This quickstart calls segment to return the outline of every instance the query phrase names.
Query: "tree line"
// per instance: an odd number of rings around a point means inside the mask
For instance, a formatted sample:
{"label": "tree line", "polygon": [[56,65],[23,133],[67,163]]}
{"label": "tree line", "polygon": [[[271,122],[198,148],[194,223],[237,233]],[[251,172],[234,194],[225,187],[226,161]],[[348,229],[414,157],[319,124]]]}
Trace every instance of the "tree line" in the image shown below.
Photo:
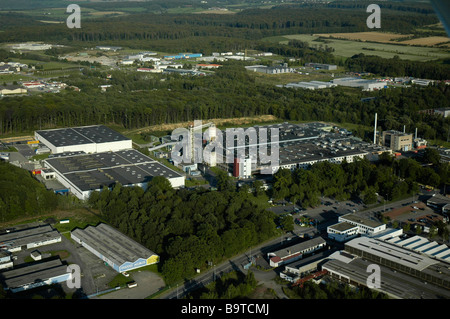
{"label": "tree line", "polygon": [[[379,125],[382,130],[394,129],[402,131],[405,124],[408,132],[413,132],[417,126],[419,136],[428,139],[447,139],[450,118],[418,112],[423,110],[450,106],[450,89],[445,85],[432,86],[424,88],[396,88],[374,92],[363,92],[358,89],[338,87],[325,90],[300,90],[280,88],[256,83],[254,76],[245,70],[243,62],[226,62],[214,75],[205,77],[187,77],[176,75],[154,74],[145,74],[138,72],[130,72],[91,70],[86,69],[83,75],[72,75],[64,79],[66,83],[79,87],[81,92],[66,90],[56,94],[46,94],[2,99],[0,103],[0,134],[15,134],[34,130],[66,126],[76,126],[98,124],[117,126],[129,129],[165,123],[175,123],[200,119],[246,117],[270,114],[284,120],[293,121],[324,121],[338,123],[359,123],[369,127],[373,125],[374,113],[378,113]],[[99,85],[113,84],[107,92],[101,92]],[[375,97],[367,103],[360,100],[365,97]],[[106,79],[106,74],[112,74],[112,79]]]}
{"label": "tree line", "polygon": [[383,76],[401,77],[405,76],[418,78],[440,80],[447,80],[450,73],[450,64],[444,64],[430,61],[428,62],[422,62],[406,60],[402,60],[397,55],[392,58],[384,58],[376,56],[369,56],[362,54],[355,55],[345,61],[346,68],[351,71],[362,72],[368,72]]}
{"label": "tree line", "polygon": [[30,172],[0,160],[0,222],[5,222],[17,219],[16,218],[37,216],[41,214],[55,209],[59,203],[57,195],[52,191],[46,189],[44,185],[31,176]]}
{"label": "tree line", "polygon": [[[300,33],[309,34],[316,33],[349,32],[367,31],[366,19],[367,15],[365,8],[341,8],[323,6],[311,7],[290,7],[281,6],[270,9],[247,9],[235,14],[173,14],[137,13],[114,17],[106,17],[86,20],[81,29],[70,29],[62,24],[48,24],[42,23],[31,17],[29,22],[23,23],[24,15],[16,14],[17,22],[8,17],[8,26],[5,31],[0,33],[0,42],[23,41],[55,41],[65,44],[76,42],[97,42],[101,43],[134,40],[139,47],[151,46],[151,40],[179,40],[184,38],[212,36],[228,38],[238,38],[250,40],[257,40],[270,36]],[[393,10],[386,10],[383,16],[383,31],[410,34],[419,26],[430,25],[438,22],[437,16],[430,14],[411,12],[406,16],[401,11]]]}
{"label": "tree line", "polygon": [[230,257],[272,237],[277,233],[273,213],[266,210],[258,202],[253,194],[233,191],[223,191],[193,190],[184,189],[174,190],[166,179],[161,177],[154,177],[149,183],[147,190],[137,187],[122,187],[119,183],[111,190],[105,189],[100,192],[93,192],[89,199],[89,203],[94,208],[99,210],[107,222],[119,230],[142,244],[161,256],[160,270],[167,284],[172,284],[195,275],[195,269],[205,269],[209,262],[217,262]]}
{"label": "tree line", "polygon": [[[397,200],[409,194],[416,193],[419,188],[418,184],[430,185],[434,187],[438,187],[450,182],[450,176],[448,170],[448,164],[440,163],[440,157],[435,149],[426,149],[420,162],[411,158],[403,158],[397,161],[391,156],[386,153],[380,155],[380,159],[377,163],[373,163],[366,159],[359,159],[350,163],[345,161],[341,164],[337,164],[326,161],[311,165],[310,169],[296,169],[292,171],[287,169],[280,169],[274,176],[272,195],[275,200],[286,199],[300,203],[304,207],[314,207],[320,205],[320,196],[334,198],[340,201],[351,199],[361,199],[367,204],[374,204],[377,200],[377,194],[389,200]],[[433,166],[422,166],[423,163],[431,163]]]}

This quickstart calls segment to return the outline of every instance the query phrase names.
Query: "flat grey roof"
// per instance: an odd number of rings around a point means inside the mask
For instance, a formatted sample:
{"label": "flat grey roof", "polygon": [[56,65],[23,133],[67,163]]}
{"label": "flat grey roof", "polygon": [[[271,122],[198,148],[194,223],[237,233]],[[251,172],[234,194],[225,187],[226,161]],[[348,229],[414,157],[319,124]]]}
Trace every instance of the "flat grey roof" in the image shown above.
{"label": "flat grey roof", "polygon": [[82,154],[70,157],[62,157],[46,159],[45,162],[83,191],[99,189],[103,187],[111,187],[117,183],[124,185],[134,185],[149,182],[154,176],[162,176],[168,179],[182,176],[181,174],[169,168],[134,149],[130,149],[114,152],[110,152],[90,154]]}
{"label": "flat grey roof", "polygon": [[76,229],[70,233],[71,235],[79,239],[84,243],[88,245],[107,258],[114,262],[118,266],[120,266],[127,262],[133,263],[141,258],[146,259],[157,254],[148,249],[112,227],[102,223],[95,227],[93,226],[89,226],[84,229]]}
{"label": "flat grey roof", "polygon": [[4,271],[0,273],[0,277],[8,288],[16,288],[39,281],[44,281],[48,279],[67,274],[67,266],[62,263],[60,259],[55,259],[51,260],[37,263],[27,266],[15,269]]}
{"label": "flat grey roof", "polygon": [[[387,293],[395,296],[399,298],[410,299],[417,299],[422,296],[426,299],[443,298],[441,297],[450,298],[450,291],[444,288],[430,284],[424,285],[420,279],[399,272],[395,272],[388,268],[380,264],[380,277],[381,281],[380,286],[380,290]],[[370,273],[367,272],[368,266],[374,262],[366,261],[360,258],[356,258],[348,263],[333,259],[326,262],[322,267],[322,269],[327,269],[345,276],[351,280],[363,285],[367,285],[368,277]]]}
{"label": "flat grey roof", "polygon": [[27,228],[20,230],[14,231],[0,235],[0,248],[9,249],[20,246],[35,242],[57,238],[61,236],[59,232],[55,230],[49,225],[34,227]]}
{"label": "flat grey roof", "polygon": [[56,147],[97,143],[97,144],[111,142],[128,140],[130,139],[117,132],[103,125],[96,125],[92,126],[88,126],[68,128],[35,131],[49,142]]}
{"label": "flat grey roof", "polygon": [[300,268],[309,264],[323,260],[329,257],[334,251],[335,250],[325,250],[327,251],[320,252],[289,264],[285,266],[285,269],[289,268],[294,269],[300,269]]}
{"label": "flat grey roof", "polygon": [[350,213],[339,217],[340,218],[345,219],[349,221],[357,223],[370,227],[374,228],[383,225],[381,222],[372,220],[359,216],[355,214]]}
{"label": "flat grey roof", "polygon": [[439,262],[428,257],[412,251],[403,248],[391,243],[366,237],[358,237],[346,243],[344,247],[352,247],[369,253],[376,256],[405,266],[417,270],[421,271],[430,266],[439,263]]}
{"label": "flat grey roof", "polygon": [[347,222],[341,222],[330,226],[328,227],[337,231],[345,231],[354,228],[358,227],[358,226],[351,224]]}
{"label": "flat grey roof", "polygon": [[321,244],[326,244],[326,242],[323,238],[319,236],[303,242],[284,248],[271,253],[281,258],[283,258],[292,254],[303,251],[303,250],[314,247]]}

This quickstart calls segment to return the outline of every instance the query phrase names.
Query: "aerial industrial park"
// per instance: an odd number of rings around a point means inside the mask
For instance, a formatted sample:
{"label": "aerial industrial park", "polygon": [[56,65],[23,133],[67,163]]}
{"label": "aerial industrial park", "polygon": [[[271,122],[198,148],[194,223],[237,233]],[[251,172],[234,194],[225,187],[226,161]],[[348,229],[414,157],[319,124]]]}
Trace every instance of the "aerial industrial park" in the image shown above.
{"label": "aerial industrial park", "polygon": [[[374,143],[365,142],[353,136],[352,132],[329,124],[316,122],[300,124],[284,123],[254,127],[258,132],[268,129],[278,129],[279,162],[271,168],[271,174],[261,174],[261,164],[248,157],[239,159],[236,145],[249,141],[240,136],[232,147],[224,149],[224,157],[232,153],[234,160],[230,163],[214,161],[197,163],[179,163],[177,169],[171,168],[133,148],[132,140],[103,125],[37,130],[31,139],[4,143],[4,147],[19,146],[19,154],[24,153],[23,160],[14,159],[15,153],[1,153],[12,164],[26,169],[50,190],[61,196],[74,196],[83,201],[88,200],[92,192],[101,192],[106,189],[113,190],[116,184],[147,189],[147,185],[156,175],[166,178],[174,189],[185,188],[185,180],[206,174],[211,167],[216,167],[239,181],[261,179],[266,187],[271,187],[271,176],[281,170],[307,169],[316,163],[325,161],[336,164],[347,163],[364,159],[376,162],[381,154],[405,154],[425,150],[413,142],[412,134],[390,131],[381,133],[374,131]],[[447,245],[404,233],[402,228],[387,227],[372,209],[362,209],[362,216],[357,210],[342,209],[332,210],[326,219],[317,214],[320,210],[298,209],[294,203],[289,210],[282,206],[272,206],[282,216],[289,212],[295,216],[314,216],[316,226],[299,222],[288,241],[282,242],[278,249],[267,251],[266,256],[257,254],[252,257],[250,264],[243,261],[240,266],[244,272],[251,265],[275,269],[281,278],[296,285],[305,282],[305,278],[335,278],[353,285],[366,285],[366,268],[370,261],[381,263],[381,275],[390,274],[377,289],[392,298],[449,298],[447,274],[434,277],[432,268],[446,269],[450,259],[450,249]],[[61,234],[48,223],[41,222],[4,229],[0,239],[2,243],[2,277],[6,290],[15,293],[48,284],[61,283],[72,280],[61,260],[53,258],[38,265],[14,269],[25,253],[41,258],[46,247],[56,244],[79,245],[77,249],[86,249],[118,273],[122,273],[159,262],[159,256],[108,225],[101,224],[71,231],[72,244],[62,239]],[[447,213],[450,200],[444,197],[439,203],[425,202],[426,214],[439,215],[441,220],[448,221]],[[158,147],[149,147],[153,156],[158,155],[165,149],[170,163],[173,146],[178,141],[168,135]],[[406,257],[413,259],[414,268],[402,266]],[[418,291],[415,287],[425,280],[429,289]],[[38,161],[30,159],[33,154],[44,154],[45,158]],[[402,273],[400,285],[392,272]],[[202,141],[206,148],[214,139]],[[36,276],[44,279],[36,285]],[[212,123],[198,128],[215,127]],[[94,298],[99,287],[89,295]],[[106,294],[115,289],[105,289]],[[191,133],[198,129],[190,127]],[[386,251],[397,251],[394,255]],[[394,140],[407,136],[398,142]],[[385,209],[389,214],[393,209]]]}
{"label": "aerial industrial park", "polygon": [[[437,4],[410,0],[368,5],[346,1],[243,0],[173,1],[76,1],[69,6],[62,0],[37,2],[4,0],[0,9],[0,216],[0,301],[36,299],[153,299],[152,307],[165,306],[166,315],[176,318],[188,315],[280,315],[292,305],[292,309],[312,308],[305,300],[396,299],[450,299],[450,79],[448,26],[445,17],[436,11]],[[327,304],[331,314],[352,308]],[[169,307],[158,300],[171,300]]]}

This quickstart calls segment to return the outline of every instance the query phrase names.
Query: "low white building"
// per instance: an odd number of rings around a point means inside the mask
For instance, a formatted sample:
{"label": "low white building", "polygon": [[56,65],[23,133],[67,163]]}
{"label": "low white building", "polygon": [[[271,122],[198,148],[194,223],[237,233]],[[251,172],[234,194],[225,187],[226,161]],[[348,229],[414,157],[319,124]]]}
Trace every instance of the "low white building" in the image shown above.
{"label": "low white building", "polygon": [[22,229],[13,231],[0,235],[0,249],[5,250],[9,252],[15,252],[20,251],[24,249],[29,249],[51,244],[61,242],[61,236],[59,232],[55,230],[49,225],[42,225],[37,227],[33,225],[28,226],[23,224]]}
{"label": "low white building", "polygon": [[117,151],[132,148],[132,140],[113,130],[103,125],[95,125],[89,126],[67,128],[35,131],[35,139],[39,141],[49,148],[53,154],[58,153],[84,151],[86,153],[93,153],[109,151]]}
{"label": "low white building", "polygon": [[293,262],[300,259],[305,255],[310,254],[326,246],[325,240],[321,237],[317,237],[306,241],[272,252],[267,253],[267,258],[269,259],[269,263],[271,267],[277,267],[289,263]]}
{"label": "low white building", "polygon": [[373,236],[386,230],[386,224],[376,221],[369,219],[364,218],[355,214],[346,214],[338,218],[339,223],[327,227],[328,238],[341,242],[345,241],[358,236],[358,235]]}

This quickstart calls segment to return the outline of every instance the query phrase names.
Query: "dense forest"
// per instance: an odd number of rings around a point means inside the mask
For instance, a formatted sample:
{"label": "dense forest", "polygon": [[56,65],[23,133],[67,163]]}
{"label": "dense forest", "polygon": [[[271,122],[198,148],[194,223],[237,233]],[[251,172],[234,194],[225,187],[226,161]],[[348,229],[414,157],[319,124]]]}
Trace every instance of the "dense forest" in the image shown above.
{"label": "dense forest", "polygon": [[[337,123],[357,123],[372,127],[375,112],[377,112],[380,126],[383,130],[392,129],[403,130],[403,124],[410,133],[417,127],[419,136],[428,139],[447,139],[450,118],[420,113],[420,110],[445,107],[450,107],[450,89],[447,85],[432,86],[424,88],[395,88],[373,92],[362,92],[358,89],[338,87],[325,90],[305,90],[285,89],[256,83],[255,78],[248,73],[240,62],[227,62],[211,76],[201,77],[186,77],[175,75],[144,74],[137,72],[111,72],[112,79],[106,79],[106,72],[91,70],[85,70],[82,76],[71,76],[64,80],[67,84],[78,86],[82,92],[65,91],[59,94],[49,94],[1,99],[0,107],[0,134],[13,134],[54,127],[99,124],[119,125],[129,129],[164,123],[174,123],[199,119],[225,118],[271,114],[283,120],[296,121],[325,121]],[[98,86],[102,84],[111,84],[112,88],[106,92],[101,92]],[[360,101],[365,97],[376,98],[366,102]],[[364,132],[356,133],[362,137]]]}
{"label": "dense forest", "polygon": [[209,261],[216,262],[234,255],[268,239],[276,234],[273,213],[265,210],[256,196],[247,192],[237,192],[233,190],[212,191],[204,190],[190,190],[184,189],[174,190],[165,178],[154,177],[145,192],[141,187],[122,187],[118,184],[110,191],[106,189],[99,193],[94,191],[89,199],[90,205],[99,210],[107,222],[122,232],[146,246],[161,256],[160,270],[167,284],[172,284],[195,275],[195,268],[204,269]]}
{"label": "dense forest", "polygon": [[[289,199],[294,202],[298,202],[305,207],[319,205],[321,196],[330,197],[339,200],[357,199],[361,198],[367,204],[376,203],[378,194],[389,200],[396,200],[418,191],[418,183],[435,187],[443,185],[450,182],[450,176],[448,170],[448,165],[439,162],[440,157],[436,150],[427,148],[420,162],[410,158],[404,158],[398,161],[386,154],[380,155],[380,160],[375,164],[365,159],[355,161],[351,163],[335,164],[326,161],[314,164],[309,170],[299,169],[292,171],[285,169],[278,171],[274,176],[273,199]],[[422,166],[421,163],[432,164],[432,166]]]}
{"label": "dense forest", "polygon": [[52,191],[47,190],[44,185],[31,176],[30,172],[0,160],[0,222],[5,222],[23,217],[27,217],[36,216],[40,214],[54,210],[58,205],[58,196]]}
{"label": "dense forest", "polygon": [[[72,44],[79,43],[84,46],[86,42],[99,43],[116,43],[126,41],[132,41],[134,47],[154,49],[153,40],[178,40],[193,38],[214,37],[251,40],[259,40],[265,37],[279,35],[301,33],[305,34],[319,33],[367,31],[366,19],[368,15],[365,7],[330,7],[323,4],[311,6],[277,6],[270,9],[247,9],[234,14],[179,14],[139,12],[122,16],[91,19],[84,20],[82,29],[69,29],[63,24],[46,24],[20,13],[0,13],[0,21],[6,18],[8,23],[4,24],[0,36],[0,42],[33,41],[55,41],[61,44]],[[401,8],[394,6],[383,8],[383,31],[408,34],[413,33],[415,29],[421,26],[437,23],[438,19],[428,4],[423,10],[409,10],[407,16]],[[202,53],[210,53],[218,48],[208,46],[206,40]]]}
{"label": "dense forest", "polygon": [[395,77],[409,76],[417,78],[422,78],[438,80],[446,80],[449,78],[450,70],[450,64],[445,64],[434,62],[423,62],[404,60],[401,59],[396,56],[390,59],[383,58],[376,56],[367,56],[361,53],[350,58],[345,61],[345,65],[350,71],[363,72],[368,72],[383,76],[397,76]]}

